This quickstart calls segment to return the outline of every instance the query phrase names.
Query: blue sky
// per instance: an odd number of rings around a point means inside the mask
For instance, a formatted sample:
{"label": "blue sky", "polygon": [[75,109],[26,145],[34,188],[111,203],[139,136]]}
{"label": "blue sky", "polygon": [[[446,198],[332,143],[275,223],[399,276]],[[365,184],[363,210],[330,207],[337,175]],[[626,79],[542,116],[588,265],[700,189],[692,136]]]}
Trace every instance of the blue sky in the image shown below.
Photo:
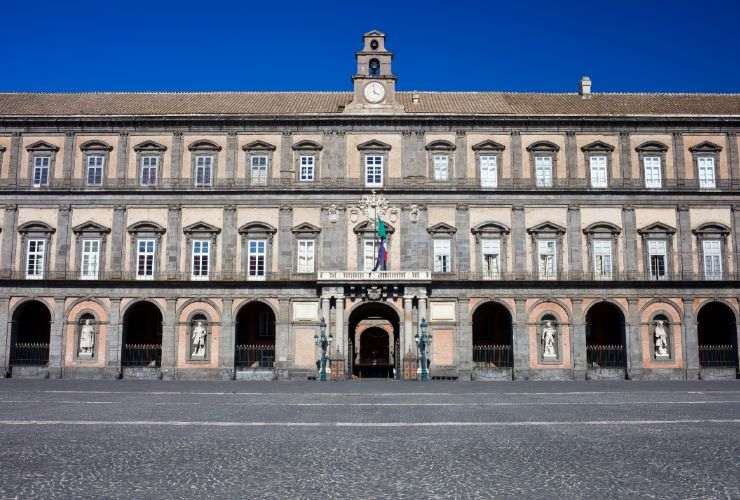
{"label": "blue sky", "polygon": [[136,1],[29,2],[6,1],[0,24],[0,91],[181,90],[350,90],[354,59],[363,32],[376,28],[387,32],[389,48],[395,52],[394,67],[401,90],[462,90],[575,91],[581,74],[591,75],[595,91],[639,91],[740,92],[740,0],[575,2],[560,1],[397,1],[225,2],[217,1],[142,2]]}

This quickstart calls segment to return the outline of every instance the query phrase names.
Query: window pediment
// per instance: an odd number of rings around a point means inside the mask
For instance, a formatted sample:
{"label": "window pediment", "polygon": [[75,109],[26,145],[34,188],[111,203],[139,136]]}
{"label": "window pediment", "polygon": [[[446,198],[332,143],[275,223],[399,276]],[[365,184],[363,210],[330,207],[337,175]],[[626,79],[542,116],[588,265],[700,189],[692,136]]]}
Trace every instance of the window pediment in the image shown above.
{"label": "window pediment", "polygon": [[29,152],[59,152],[59,146],[54,145],[42,140],[35,142],[25,148]]}
{"label": "window pediment", "polygon": [[717,153],[722,151],[722,147],[716,144],[709,141],[704,141],[700,143],[689,148],[689,151],[693,153]]}
{"label": "window pediment", "polygon": [[372,151],[388,151],[392,148],[390,145],[378,140],[374,139],[373,140],[367,141],[358,145],[357,149],[361,151],[369,150]]}
{"label": "window pediment", "polygon": [[563,226],[548,221],[534,226],[527,229],[528,234],[551,234],[558,235],[563,234],[567,231]]}
{"label": "window pediment", "polygon": [[302,140],[292,145],[292,149],[296,151],[319,151],[322,149],[322,145],[313,141],[307,140]]}
{"label": "window pediment", "polygon": [[247,235],[252,236],[270,236],[276,233],[278,230],[269,224],[261,222],[256,222],[252,221],[254,222],[249,222],[241,226],[238,230],[239,234]]}
{"label": "window pediment", "polygon": [[584,152],[601,152],[605,153],[614,151],[615,147],[609,144],[598,140],[583,146],[581,149]]}
{"label": "window pediment", "polygon": [[527,151],[532,152],[558,152],[561,148],[556,144],[549,141],[537,141],[526,147]]}
{"label": "window pediment", "polygon": [[637,230],[638,234],[645,235],[672,235],[676,233],[676,229],[668,225],[658,222],[647,225],[644,227]]}
{"label": "window pediment", "polygon": [[298,236],[315,236],[322,232],[320,228],[312,224],[308,223],[302,223],[293,227],[291,230],[292,233]]}
{"label": "window pediment", "polygon": [[668,146],[660,142],[656,141],[648,141],[641,144],[634,149],[638,152],[651,153],[664,153],[668,151]]}
{"label": "window pediment", "polygon": [[93,221],[87,221],[72,228],[73,233],[79,235],[100,235],[110,233],[111,229],[107,227]]}
{"label": "window pediment", "polygon": [[55,229],[49,225],[43,222],[39,221],[30,221],[20,225],[17,229],[19,233],[23,234],[34,233],[42,234],[46,234],[46,235],[55,233]]}
{"label": "window pediment", "polygon": [[193,142],[188,145],[188,151],[207,151],[214,152],[221,151],[222,147],[218,144],[212,141],[208,140],[198,140]]}
{"label": "window pediment", "polygon": [[[370,221],[359,222],[353,229],[354,234],[360,234],[375,233],[375,223]],[[392,234],[395,232],[395,228],[390,224],[384,220],[385,227],[388,234]]]}
{"label": "window pediment", "polygon": [[424,148],[429,151],[453,151],[457,148],[452,142],[444,140],[436,140],[429,143]]}
{"label": "window pediment", "polygon": [[494,235],[501,235],[510,233],[510,228],[503,224],[493,221],[487,221],[474,226],[471,230],[472,233],[477,236]]}
{"label": "window pediment", "polygon": [[99,140],[90,140],[85,142],[80,145],[80,150],[84,152],[109,152],[113,150],[113,146],[110,145],[103,141]]}
{"label": "window pediment", "polygon": [[492,140],[486,140],[472,146],[472,151],[480,151],[487,152],[485,151],[497,152],[505,150],[505,146]]}
{"label": "window pediment", "polygon": [[427,228],[427,232],[432,235],[452,235],[458,231],[455,227],[445,223],[439,223]]}
{"label": "window pediment", "polygon": [[165,228],[158,224],[154,222],[148,221],[140,221],[142,222],[137,222],[129,226],[127,229],[130,234],[148,233],[159,234],[165,233]]}
{"label": "window pediment", "polygon": [[264,141],[259,140],[255,140],[242,146],[243,151],[275,151],[277,147],[273,145]]}
{"label": "window pediment", "polygon": [[147,140],[136,145],[133,148],[135,152],[163,152],[167,150],[167,147],[163,145],[151,140]]}
{"label": "window pediment", "polygon": [[183,228],[183,233],[190,235],[198,234],[207,235],[216,235],[220,233],[221,229],[214,226],[205,222],[200,221],[189,225]]}
{"label": "window pediment", "polygon": [[617,235],[621,233],[621,228],[612,223],[606,222],[595,222],[583,229],[584,234],[599,235]]}
{"label": "window pediment", "polygon": [[708,235],[715,236],[724,236],[730,234],[730,228],[723,224],[711,222],[703,224],[696,228],[691,231],[698,236]]}

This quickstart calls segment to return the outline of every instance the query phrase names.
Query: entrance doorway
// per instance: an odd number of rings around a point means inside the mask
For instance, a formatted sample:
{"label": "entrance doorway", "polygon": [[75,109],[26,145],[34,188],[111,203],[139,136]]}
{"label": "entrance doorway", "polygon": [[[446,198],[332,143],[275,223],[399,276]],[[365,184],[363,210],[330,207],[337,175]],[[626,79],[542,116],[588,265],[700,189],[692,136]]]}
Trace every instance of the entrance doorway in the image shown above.
{"label": "entrance doorway", "polygon": [[513,364],[512,333],[512,317],[504,305],[494,302],[488,302],[476,308],[473,318],[473,361],[479,369],[511,368]]}
{"label": "entrance doorway", "polygon": [[273,369],[275,357],[275,316],[272,310],[267,304],[257,301],[253,301],[242,306],[237,315],[235,329],[235,366],[237,370],[260,369]]}
{"label": "entrance doorway", "polygon": [[121,363],[122,367],[136,367],[157,368],[161,367],[162,347],[162,315],[159,308],[153,303],[146,301],[140,301],[130,306],[124,315],[123,324],[123,337]]}
{"label": "entrance doorway", "polygon": [[737,337],[735,316],[733,312],[727,305],[720,302],[710,302],[703,306],[699,311],[697,318],[699,360],[701,368],[733,368],[738,366],[737,349]]}
{"label": "entrance doorway", "polygon": [[400,378],[399,317],[393,308],[387,304],[372,302],[357,307],[351,314],[349,320],[349,342],[348,347],[350,370],[353,377],[362,378]]}
{"label": "entrance doorway", "polygon": [[611,368],[626,368],[625,336],[625,320],[622,311],[614,304],[607,302],[599,302],[591,307],[586,316],[586,343],[588,367],[592,369]]}
{"label": "entrance doorway", "polygon": [[51,315],[47,307],[38,300],[30,300],[17,307],[12,318],[10,366],[48,366],[49,354]]}

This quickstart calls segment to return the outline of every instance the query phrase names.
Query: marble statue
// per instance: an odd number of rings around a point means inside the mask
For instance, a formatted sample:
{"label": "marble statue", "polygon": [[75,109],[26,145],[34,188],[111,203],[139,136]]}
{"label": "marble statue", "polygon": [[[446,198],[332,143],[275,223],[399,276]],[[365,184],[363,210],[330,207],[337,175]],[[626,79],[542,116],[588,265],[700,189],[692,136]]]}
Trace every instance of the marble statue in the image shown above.
{"label": "marble statue", "polygon": [[193,327],[191,335],[191,358],[205,358],[206,338],[206,329],[203,320],[197,320]]}
{"label": "marble statue", "polygon": [[654,338],[655,358],[665,358],[669,357],[668,346],[668,334],[665,327],[665,320],[657,320],[654,329]]}
{"label": "marble statue", "polygon": [[542,340],[543,358],[556,358],[557,354],[555,344],[557,332],[552,320],[546,320],[542,330],[541,338]]}
{"label": "marble statue", "polygon": [[95,327],[91,319],[85,319],[80,331],[79,346],[78,357],[92,357],[94,352],[95,336]]}

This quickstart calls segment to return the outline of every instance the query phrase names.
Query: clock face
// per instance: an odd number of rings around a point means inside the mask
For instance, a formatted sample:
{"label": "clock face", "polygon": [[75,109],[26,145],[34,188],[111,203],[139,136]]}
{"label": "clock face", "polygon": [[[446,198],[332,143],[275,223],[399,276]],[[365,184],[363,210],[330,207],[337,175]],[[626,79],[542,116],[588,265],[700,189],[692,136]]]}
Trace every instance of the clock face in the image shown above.
{"label": "clock face", "polygon": [[364,91],[364,96],[367,101],[371,103],[379,103],[384,99],[385,95],[385,88],[381,83],[377,82],[370,82],[365,86]]}

